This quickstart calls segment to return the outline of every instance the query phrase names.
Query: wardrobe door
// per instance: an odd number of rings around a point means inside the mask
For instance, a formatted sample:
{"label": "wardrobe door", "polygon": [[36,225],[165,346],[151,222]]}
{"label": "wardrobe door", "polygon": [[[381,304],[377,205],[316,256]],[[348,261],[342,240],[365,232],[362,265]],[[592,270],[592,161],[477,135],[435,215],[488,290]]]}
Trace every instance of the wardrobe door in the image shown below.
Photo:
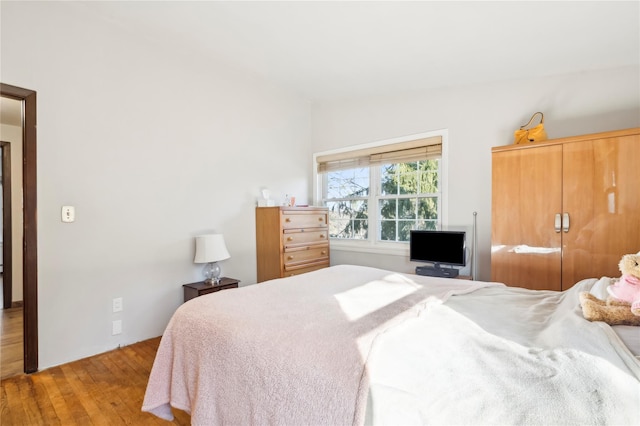
{"label": "wardrobe door", "polygon": [[556,228],[556,219],[561,212],[562,192],[562,145],[532,147],[492,153],[492,251],[491,258],[492,280],[510,285],[535,289],[560,290],[561,282],[561,230]]}
{"label": "wardrobe door", "polygon": [[568,143],[564,145],[563,162],[563,211],[569,218],[568,230],[563,231],[563,255],[562,290],[567,289],[584,278],[599,278],[603,276],[619,277],[618,263],[623,254],[639,252],[640,246],[640,135],[628,136],[605,138],[582,142]]}

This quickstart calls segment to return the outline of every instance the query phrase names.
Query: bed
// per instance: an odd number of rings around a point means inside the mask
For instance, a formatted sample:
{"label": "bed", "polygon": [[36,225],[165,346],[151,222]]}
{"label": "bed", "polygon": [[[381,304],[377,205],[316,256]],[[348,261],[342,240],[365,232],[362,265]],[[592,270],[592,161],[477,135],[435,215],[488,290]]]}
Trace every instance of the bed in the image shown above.
{"label": "bed", "polygon": [[354,265],[340,265],[296,276],[199,297],[182,305],[174,314],[163,335],[147,386],[142,409],[170,421],[173,407],[188,412],[194,425],[251,425],[472,424],[640,424],[640,362],[630,348],[637,343],[637,328],[611,326],[583,319],[578,300],[579,291],[602,291],[603,280],[583,280],[565,292],[533,291],[485,282],[419,276]]}

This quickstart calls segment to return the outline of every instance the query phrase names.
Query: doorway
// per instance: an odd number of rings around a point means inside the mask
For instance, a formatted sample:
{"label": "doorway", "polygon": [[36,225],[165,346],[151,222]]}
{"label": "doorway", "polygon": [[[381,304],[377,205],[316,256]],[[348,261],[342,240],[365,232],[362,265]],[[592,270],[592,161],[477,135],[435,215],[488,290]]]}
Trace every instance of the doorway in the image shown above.
{"label": "doorway", "polygon": [[12,208],[12,195],[11,142],[0,141],[1,159],[1,171],[0,183],[2,187],[2,270],[0,273],[2,276],[3,298],[3,309],[9,309],[13,307],[13,267]]}
{"label": "doorway", "polygon": [[38,340],[37,309],[38,305],[37,292],[37,203],[36,132],[36,91],[6,84],[0,82],[0,96],[22,101],[22,128],[23,144],[22,148],[23,170],[23,290],[24,372],[31,373],[38,371]]}

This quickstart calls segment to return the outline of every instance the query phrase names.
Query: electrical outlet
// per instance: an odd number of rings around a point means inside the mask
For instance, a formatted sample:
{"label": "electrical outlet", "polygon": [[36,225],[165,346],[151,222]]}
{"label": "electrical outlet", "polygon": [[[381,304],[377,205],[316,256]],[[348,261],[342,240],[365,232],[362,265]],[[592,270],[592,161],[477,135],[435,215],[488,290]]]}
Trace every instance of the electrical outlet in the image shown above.
{"label": "electrical outlet", "polygon": [[114,320],[112,323],[112,335],[117,335],[122,333],[122,321],[120,320]]}
{"label": "electrical outlet", "polygon": [[116,313],[117,312],[121,312],[123,309],[123,301],[122,297],[118,297],[120,298],[114,298],[112,302],[112,312]]}

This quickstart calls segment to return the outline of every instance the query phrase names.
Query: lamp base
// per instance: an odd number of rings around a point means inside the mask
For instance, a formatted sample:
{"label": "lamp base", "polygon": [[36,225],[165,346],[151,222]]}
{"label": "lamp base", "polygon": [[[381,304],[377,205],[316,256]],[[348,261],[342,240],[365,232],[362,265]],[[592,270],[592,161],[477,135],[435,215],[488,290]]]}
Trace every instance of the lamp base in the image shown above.
{"label": "lamp base", "polygon": [[203,274],[205,278],[204,283],[208,285],[215,285],[220,283],[220,276],[221,270],[217,262],[212,262],[206,264],[203,270]]}
{"label": "lamp base", "polygon": [[221,278],[213,279],[214,278],[204,279],[204,284],[209,285],[211,286],[220,284],[221,280]]}

